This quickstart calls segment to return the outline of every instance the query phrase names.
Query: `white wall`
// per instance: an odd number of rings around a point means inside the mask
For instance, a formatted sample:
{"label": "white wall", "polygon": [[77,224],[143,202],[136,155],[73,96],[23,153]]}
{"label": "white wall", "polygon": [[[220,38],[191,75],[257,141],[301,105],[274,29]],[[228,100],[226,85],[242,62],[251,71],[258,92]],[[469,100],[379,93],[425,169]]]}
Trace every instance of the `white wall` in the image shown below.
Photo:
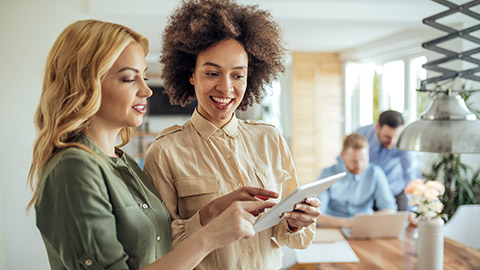
{"label": "white wall", "polygon": [[0,4],[0,36],[1,40],[0,61],[0,122],[2,126],[0,145],[1,152],[0,161],[0,269],[49,269],[45,249],[35,225],[35,219],[33,210],[27,216],[25,209],[30,197],[26,185],[26,181],[31,159],[32,144],[35,136],[35,132],[33,124],[33,116],[41,90],[43,66],[48,52],[56,37],[67,25],[76,20],[86,18],[87,10],[87,0],[73,0],[67,1],[55,0],[30,1],[26,0],[2,0]]}

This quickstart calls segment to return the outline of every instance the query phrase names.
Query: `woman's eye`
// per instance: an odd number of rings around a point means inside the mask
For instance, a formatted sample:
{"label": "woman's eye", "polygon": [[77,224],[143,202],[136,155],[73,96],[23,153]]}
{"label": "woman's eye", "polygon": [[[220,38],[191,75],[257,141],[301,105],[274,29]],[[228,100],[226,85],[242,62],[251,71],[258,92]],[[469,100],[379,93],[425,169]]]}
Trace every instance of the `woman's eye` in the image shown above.
{"label": "woman's eye", "polygon": [[205,74],[208,76],[215,77],[213,76],[218,76],[218,73],[214,72],[206,72]]}
{"label": "woman's eye", "polygon": [[123,82],[128,83],[132,83],[136,80],[132,79],[123,79]]}

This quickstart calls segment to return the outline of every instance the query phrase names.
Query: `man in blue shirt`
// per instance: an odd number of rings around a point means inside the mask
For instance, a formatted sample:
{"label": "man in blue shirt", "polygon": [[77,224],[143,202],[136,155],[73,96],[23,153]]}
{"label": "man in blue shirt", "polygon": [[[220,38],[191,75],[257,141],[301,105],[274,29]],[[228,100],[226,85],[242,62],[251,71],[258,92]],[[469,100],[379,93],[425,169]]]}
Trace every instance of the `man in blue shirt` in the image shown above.
{"label": "man in blue shirt", "polygon": [[407,186],[409,182],[415,179],[421,178],[421,174],[418,168],[415,153],[411,151],[398,150],[395,146],[404,124],[403,116],[397,111],[389,110],[380,114],[379,119],[377,123],[359,128],[355,132],[361,134],[366,137],[369,143],[370,147],[369,153],[371,162],[381,167],[387,177],[392,194],[395,196],[399,211],[408,210],[408,200],[403,190]]}
{"label": "man in blue shirt", "polygon": [[359,134],[353,133],[345,138],[342,151],[338,160],[337,164],[322,170],[319,179],[345,171],[347,175],[318,196],[321,202],[320,210],[322,214],[317,220],[318,226],[351,227],[352,223],[351,217],[358,213],[373,213],[373,204],[375,199],[379,211],[389,211],[393,212],[397,209],[394,198],[390,190],[387,179],[381,168],[369,162],[369,144],[365,137]]}

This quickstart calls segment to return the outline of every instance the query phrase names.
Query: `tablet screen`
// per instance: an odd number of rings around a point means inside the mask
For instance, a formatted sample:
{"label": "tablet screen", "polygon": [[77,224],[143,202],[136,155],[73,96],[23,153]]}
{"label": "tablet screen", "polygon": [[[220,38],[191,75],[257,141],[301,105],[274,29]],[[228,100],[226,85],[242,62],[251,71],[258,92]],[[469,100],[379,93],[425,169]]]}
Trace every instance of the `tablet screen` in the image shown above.
{"label": "tablet screen", "polygon": [[324,191],[328,189],[332,184],[343,178],[347,174],[344,172],[338,174],[327,177],[299,187],[293,192],[274,207],[265,213],[257,219],[254,225],[254,231],[259,232],[276,225],[281,222],[280,216],[283,212],[287,212],[292,211],[295,204],[304,201],[308,197],[316,197]]}

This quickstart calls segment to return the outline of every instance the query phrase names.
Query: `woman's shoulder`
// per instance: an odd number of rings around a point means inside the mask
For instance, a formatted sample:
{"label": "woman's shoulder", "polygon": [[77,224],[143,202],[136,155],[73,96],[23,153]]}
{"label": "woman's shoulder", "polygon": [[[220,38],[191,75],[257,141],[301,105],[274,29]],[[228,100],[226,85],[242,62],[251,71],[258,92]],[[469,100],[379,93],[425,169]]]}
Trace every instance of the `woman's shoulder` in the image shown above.
{"label": "woman's shoulder", "polygon": [[93,154],[83,149],[76,147],[70,147],[61,150],[51,159],[60,162],[64,160],[80,160],[85,162],[89,162],[98,163],[99,159],[100,158],[93,155]]}
{"label": "woman's shoulder", "polygon": [[181,125],[173,125],[165,129],[158,133],[151,145],[150,144],[149,149],[174,149],[178,146],[191,143],[192,137],[194,133],[192,125],[191,125],[188,120],[185,124]]}
{"label": "woman's shoulder", "polygon": [[253,120],[239,120],[238,122],[240,128],[245,129],[257,130],[258,131],[265,132],[272,135],[278,135],[281,133],[280,132],[276,126],[271,124],[260,122]]}
{"label": "woman's shoulder", "polygon": [[44,170],[44,175],[49,175],[53,171],[57,174],[67,174],[72,175],[86,172],[86,168],[90,168],[89,172],[95,171],[101,166],[101,162],[100,157],[97,157],[83,149],[75,147],[70,147],[61,150],[52,157],[47,163]]}

